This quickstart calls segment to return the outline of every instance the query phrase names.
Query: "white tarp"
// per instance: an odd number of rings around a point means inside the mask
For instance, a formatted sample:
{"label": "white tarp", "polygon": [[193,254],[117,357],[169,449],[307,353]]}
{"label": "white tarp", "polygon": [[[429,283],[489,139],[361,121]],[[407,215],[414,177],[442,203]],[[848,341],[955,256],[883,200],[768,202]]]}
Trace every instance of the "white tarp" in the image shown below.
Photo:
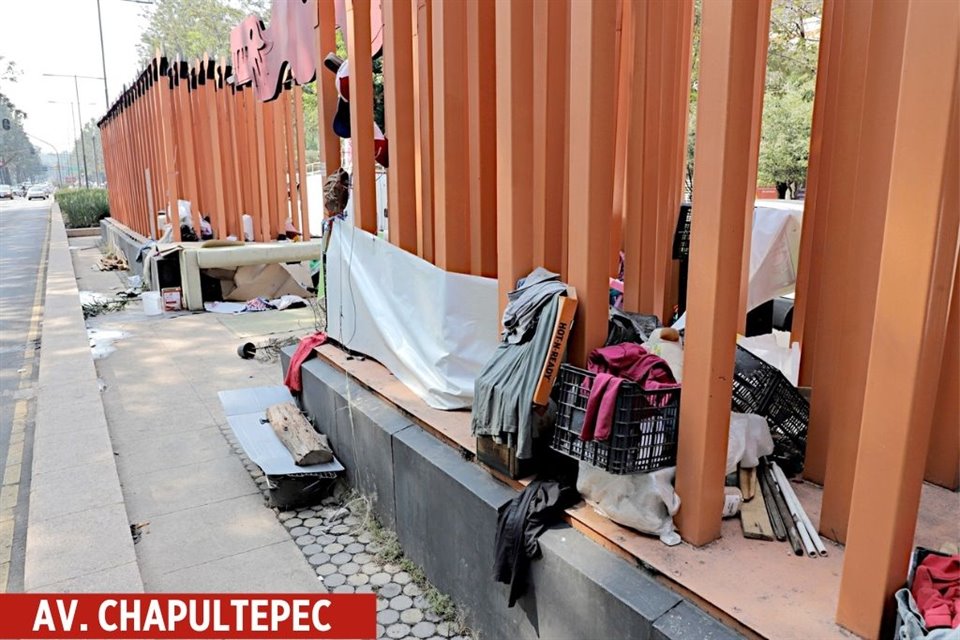
{"label": "white tarp", "polygon": [[472,407],[475,378],[497,348],[499,328],[497,280],[447,272],[352,225],[338,220],[334,227],[327,256],[327,297],[328,335],[349,348],[377,360],[432,407],[446,410]]}
{"label": "white tarp", "polygon": [[748,293],[747,310],[751,310],[769,300],[793,292],[796,280],[802,217],[802,210],[759,206],[754,211],[751,246],[750,273]]}

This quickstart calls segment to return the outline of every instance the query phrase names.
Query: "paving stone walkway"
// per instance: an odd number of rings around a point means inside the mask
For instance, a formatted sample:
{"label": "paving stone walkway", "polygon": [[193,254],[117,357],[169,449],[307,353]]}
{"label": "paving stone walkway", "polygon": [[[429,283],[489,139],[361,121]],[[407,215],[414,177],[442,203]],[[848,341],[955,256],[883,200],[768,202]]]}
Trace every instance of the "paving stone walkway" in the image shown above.
{"label": "paving stone walkway", "polygon": [[[381,528],[370,512],[368,501],[341,484],[335,488],[334,497],[325,498],[321,504],[297,510],[275,510],[279,521],[284,525],[328,591],[334,593],[377,593],[377,635],[379,639],[402,640],[476,640],[477,635],[464,625],[461,612],[420,575],[416,567],[404,559],[393,532]],[[267,479],[258,466],[247,458],[227,425],[220,429],[264,495],[268,493]]]}

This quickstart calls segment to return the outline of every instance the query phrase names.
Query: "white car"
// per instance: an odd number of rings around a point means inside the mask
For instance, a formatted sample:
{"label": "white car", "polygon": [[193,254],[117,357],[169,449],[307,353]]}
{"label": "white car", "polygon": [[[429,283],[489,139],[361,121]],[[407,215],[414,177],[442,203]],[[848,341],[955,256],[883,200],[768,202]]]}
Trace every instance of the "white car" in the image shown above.
{"label": "white car", "polygon": [[12,187],[9,185],[4,184],[0,184],[0,199],[7,199],[14,200],[14,193]]}
{"label": "white car", "polygon": [[26,195],[27,200],[42,199],[48,199],[48,193],[46,188],[40,185],[36,185],[30,187]]}

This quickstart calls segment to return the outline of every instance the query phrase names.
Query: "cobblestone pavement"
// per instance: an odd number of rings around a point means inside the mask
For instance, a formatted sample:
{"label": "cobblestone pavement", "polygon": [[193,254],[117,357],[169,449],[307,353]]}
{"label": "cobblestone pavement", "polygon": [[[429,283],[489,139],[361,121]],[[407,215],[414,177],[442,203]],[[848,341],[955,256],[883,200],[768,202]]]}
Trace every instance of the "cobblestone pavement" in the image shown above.
{"label": "cobblestone pavement", "polygon": [[[380,528],[369,512],[369,504],[365,498],[348,492],[341,484],[341,499],[326,497],[320,505],[309,508],[277,512],[277,517],[287,529],[327,589],[333,593],[377,593],[377,638],[396,640],[475,640],[476,635],[462,624],[462,616],[449,599],[426,582],[418,568],[403,558],[394,533]],[[228,426],[222,426],[222,431],[266,497],[267,479],[259,468],[246,457]]]}

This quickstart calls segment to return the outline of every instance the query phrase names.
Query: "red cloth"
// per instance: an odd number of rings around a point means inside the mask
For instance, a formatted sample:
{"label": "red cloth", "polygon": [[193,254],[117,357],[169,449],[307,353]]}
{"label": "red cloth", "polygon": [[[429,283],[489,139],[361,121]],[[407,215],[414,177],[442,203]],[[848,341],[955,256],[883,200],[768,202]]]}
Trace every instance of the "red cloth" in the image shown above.
{"label": "red cloth", "polygon": [[960,628],[960,555],[944,556],[929,554],[916,568],[911,591],[927,628]]}
{"label": "red cloth", "polygon": [[304,362],[312,357],[315,353],[315,349],[326,342],[327,338],[326,334],[322,332],[304,337],[299,343],[297,349],[292,357],[283,383],[294,393],[300,393],[302,389],[301,367]]}
{"label": "red cloth", "polygon": [[597,374],[590,390],[583,427],[580,436],[581,440],[605,440],[610,437],[615,416],[617,394],[624,379],[638,383],[646,390],[653,390],[679,387],[667,363],[662,358],[648,352],[637,343],[624,343],[593,350],[588,357],[587,369]]}

